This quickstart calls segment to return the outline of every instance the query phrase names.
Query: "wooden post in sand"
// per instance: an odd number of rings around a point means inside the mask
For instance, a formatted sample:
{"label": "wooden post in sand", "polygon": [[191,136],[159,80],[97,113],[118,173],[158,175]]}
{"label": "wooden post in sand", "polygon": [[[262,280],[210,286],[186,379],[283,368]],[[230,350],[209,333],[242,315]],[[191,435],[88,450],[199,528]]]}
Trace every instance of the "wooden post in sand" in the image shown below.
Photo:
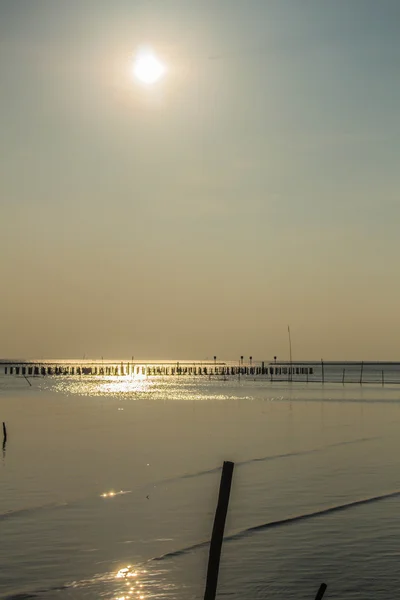
{"label": "wooden post in sand", "polygon": [[224,462],[221,478],[218,502],[215,517],[210,546],[206,585],[204,597],[204,600],[215,600],[217,588],[220,560],[226,518],[229,501],[234,465],[232,462]]}
{"label": "wooden post in sand", "polygon": [[3,422],[3,443],[4,445],[7,441],[7,431],[5,422]]}

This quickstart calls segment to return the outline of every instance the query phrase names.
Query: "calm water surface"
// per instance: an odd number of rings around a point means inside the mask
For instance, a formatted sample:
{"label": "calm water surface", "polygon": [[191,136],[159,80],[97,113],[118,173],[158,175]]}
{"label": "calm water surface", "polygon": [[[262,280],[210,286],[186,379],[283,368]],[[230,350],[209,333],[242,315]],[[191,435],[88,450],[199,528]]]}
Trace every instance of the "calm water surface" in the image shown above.
{"label": "calm water surface", "polygon": [[[247,381],[218,381],[179,379],[36,378],[31,389],[23,379],[0,377],[0,421],[7,421],[9,438],[0,463],[0,598],[147,600],[159,598],[196,599],[203,596],[208,548],[200,543],[210,538],[223,460],[233,460],[236,464],[221,570],[219,595],[235,598],[312,598],[321,582],[326,581],[330,598],[387,598],[400,588],[398,569],[400,530],[400,387],[287,384]],[[372,500],[331,512],[327,509],[368,499]],[[297,516],[289,522],[273,523]]]}

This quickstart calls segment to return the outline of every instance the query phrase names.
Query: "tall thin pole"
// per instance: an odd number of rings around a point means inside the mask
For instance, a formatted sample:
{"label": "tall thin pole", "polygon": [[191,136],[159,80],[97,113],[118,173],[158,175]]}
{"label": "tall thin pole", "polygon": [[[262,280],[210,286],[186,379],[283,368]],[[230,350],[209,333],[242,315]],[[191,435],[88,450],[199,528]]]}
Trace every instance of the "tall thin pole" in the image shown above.
{"label": "tall thin pole", "polygon": [[215,600],[217,588],[220,560],[223,538],[228,507],[233,473],[234,467],[234,463],[226,461],[223,466],[217,507],[215,517],[210,546],[207,576],[204,600]]}
{"label": "tall thin pole", "polygon": [[290,362],[290,380],[292,380],[292,349],[291,338],[290,327],[288,324],[288,330],[289,344]]}
{"label": "tall thin pole", "polygon": [[3,422],[3,445],[2,443],[3,459],[4,459],[6,454],[7,438],[7,431],[5,422]]}

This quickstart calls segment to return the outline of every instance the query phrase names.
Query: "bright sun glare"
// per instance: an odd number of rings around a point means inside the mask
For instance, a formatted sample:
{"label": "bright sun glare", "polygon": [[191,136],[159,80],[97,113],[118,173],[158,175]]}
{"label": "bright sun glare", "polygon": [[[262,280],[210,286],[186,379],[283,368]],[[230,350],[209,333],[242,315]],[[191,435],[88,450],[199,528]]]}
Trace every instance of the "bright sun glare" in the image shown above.
{"label": "bright sun glare", "polygon": [[133,72],[136,78],[142,83],[151,85],[157,82],[164,76],[166,69],[165,67],[154,54],[147,52],[138,55],[135,59],[133,68]]}

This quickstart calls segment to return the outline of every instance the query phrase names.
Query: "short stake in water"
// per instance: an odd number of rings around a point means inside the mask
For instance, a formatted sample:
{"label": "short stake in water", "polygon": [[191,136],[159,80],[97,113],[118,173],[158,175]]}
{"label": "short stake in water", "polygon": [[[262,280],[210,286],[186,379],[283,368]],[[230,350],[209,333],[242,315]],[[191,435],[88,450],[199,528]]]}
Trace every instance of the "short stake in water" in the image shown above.
{"label": "short stake in water", "polygon": [[5,422],[3,422],[3,444],[5,444],[7,440],[7,431]]}
{"label": "short stake in water", "polygon": [[322,600],[323,597],[327,588],[327,585],[324,583],[323,582],[320,586],[320,587],[315,598],[315,600]]}
{"label": "short stake in water", "polygon": [[206,585],[204,597],[204,600],[215,600],[217,588],[221,552],[227,512],[228,508],[234,465],[232,462],[224,462],[221,479],[218,502],[215,517],[210,546]]}

